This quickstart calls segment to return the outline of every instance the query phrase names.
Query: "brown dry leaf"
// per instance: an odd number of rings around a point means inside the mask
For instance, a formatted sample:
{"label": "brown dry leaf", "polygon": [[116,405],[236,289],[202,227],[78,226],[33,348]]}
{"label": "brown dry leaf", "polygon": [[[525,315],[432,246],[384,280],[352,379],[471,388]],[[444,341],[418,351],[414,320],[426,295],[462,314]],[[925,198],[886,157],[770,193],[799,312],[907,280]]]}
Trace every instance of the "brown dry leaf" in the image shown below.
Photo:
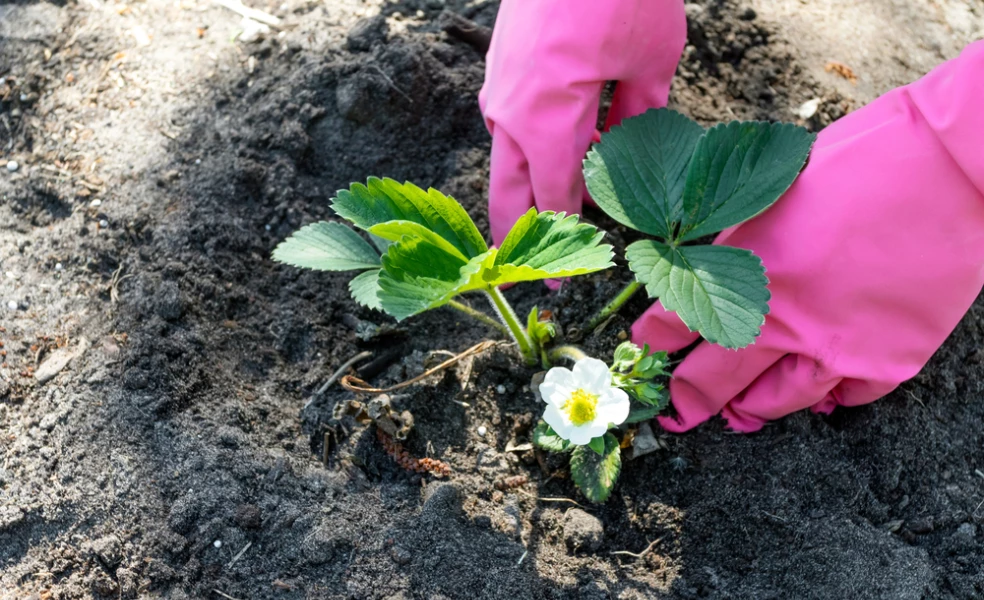
{"label": "brown dry leaf", "polygon": [[837,61],[830,61],[825,66],[825,71],[829,73],[833,73],[840,76],[849,81],[854,85],[856,85],[858,81],[857,75],[854,72],[848,65]]}

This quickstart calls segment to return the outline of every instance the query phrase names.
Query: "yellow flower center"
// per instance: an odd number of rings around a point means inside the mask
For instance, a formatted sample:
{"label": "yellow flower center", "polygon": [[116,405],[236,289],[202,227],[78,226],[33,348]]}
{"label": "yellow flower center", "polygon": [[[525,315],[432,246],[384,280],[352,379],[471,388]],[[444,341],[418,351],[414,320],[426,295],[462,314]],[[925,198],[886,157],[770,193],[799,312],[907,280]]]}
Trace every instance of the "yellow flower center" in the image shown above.
{"label": "yellow flower center", "polygon": [[599,396],[589,393],[582,389],[576,389],[564,403],[561,408],[567,415],[573,425],[580,426],[595,419]]}

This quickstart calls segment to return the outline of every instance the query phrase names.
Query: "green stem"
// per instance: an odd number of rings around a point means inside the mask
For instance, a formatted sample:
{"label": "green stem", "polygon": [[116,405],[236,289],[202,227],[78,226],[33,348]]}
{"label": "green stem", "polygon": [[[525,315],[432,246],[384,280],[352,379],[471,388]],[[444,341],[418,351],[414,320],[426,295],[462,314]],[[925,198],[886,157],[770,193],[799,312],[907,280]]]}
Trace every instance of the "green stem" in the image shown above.
{"label": "green stem", "polygon": [[526,330],[519,321],[514,311],[499,289],[494,287],[487,290],[488,295],[498,314],[516,342],[524,358],[529,365],[535,365],[537,362],[537,358],[532,341],[529,336]]}
{"label": "green stem", "polygon": [[587,326],[587,331],[592,331],[622,307],[642,286],[640,282],[633,280],[620,292],[598,313],[591,319]]}
{"label": "green stem", "polygon": [[552,364],[566,358],[574,362],[587,357],[587,355],[580,349],[574,346],[568,345],[554,347],[548,352],[547,357]]}
{"label": "green stem", "polygon": [[495,329],[507,337],[510,337],[510,331],[498,321],[491,317],[465,304],[451,299],[447,305]]}

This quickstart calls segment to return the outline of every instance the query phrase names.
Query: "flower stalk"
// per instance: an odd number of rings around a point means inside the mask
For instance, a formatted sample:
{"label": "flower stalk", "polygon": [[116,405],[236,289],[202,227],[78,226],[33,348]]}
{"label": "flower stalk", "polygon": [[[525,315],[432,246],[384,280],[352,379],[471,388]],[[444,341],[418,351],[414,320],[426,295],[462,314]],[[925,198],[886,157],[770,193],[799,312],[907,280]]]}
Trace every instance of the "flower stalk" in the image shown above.
{"label": "flower stalk", "polygon": [[494,286],[486,290],[488,295],[500,318],[517,344],[527,364],[531,366],[538,362],[538,357],[527,331],[519,321],[514,311],[500,290]]}
{"label": "flower stalk", "polygon": [[633,280],[621,291],[600,311],[591,319],[587,326],[587,331],[592,331],[620,309],[643,285],[638,281]]}

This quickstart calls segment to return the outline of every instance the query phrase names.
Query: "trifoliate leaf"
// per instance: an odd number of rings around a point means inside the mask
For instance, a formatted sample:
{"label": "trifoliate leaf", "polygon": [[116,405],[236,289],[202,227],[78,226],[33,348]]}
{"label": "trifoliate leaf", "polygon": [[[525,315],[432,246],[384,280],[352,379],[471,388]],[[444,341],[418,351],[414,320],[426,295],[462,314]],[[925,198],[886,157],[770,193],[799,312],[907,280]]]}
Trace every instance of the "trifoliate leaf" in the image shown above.
{"label": "trifoliate leaf", "polygon": [[577,446],[573,451],[570,462],[570,467],[572,479],[585,496],[591,501],[597,503],[604,502],[609,496],[619,475],[621,467],[621,458],[618,440],[610,433],[606,433],[604,437],[604,452],[600,455],[587,446]]}
{"label": "trifoliate leaf", "polygon": [[592,438],[587,445],[590,448],[596,453],[601,456],[603,456],[605,452],[605,442],[603,436],[598,436],[600,437]]}
{"label": "trifoliate leaf", "polygon": [[360,274],[349,282],[349,289],[352,296],[358,303],[372,309],[381,310],[380,302],[378,297],[380,269],[371,269]]}
{"label": "trifoliate leaf", "polygon": [[632,243],[626,250],[630,268],[645,285],[650,296],[659,299],[665,309],[676,312],[691,331],[698,331],[708,341],[730,348],[740,348],[752,343],[759,334],[767,312],[770,293],[766,286],[768,282],[761,260],[748,250],[724,246],[704,246],[674,247],[652,240],[643,240]]}
{"label": "trifoliate leaf", "polygon": [[612,259],[613,253],[611,245],[599,243],[604,236],[603,232],[591,225],[579,222],[578,216],[548,211],[540,213],[531,208],[510,230],[500,246],[496,255],[493,268],[484,276],[486,281],[493,285],[560,277],[567,277],[594,272],[613,266]]}
{"label": "trifoliate leaf", "polygon": [[638,378],[651,379],[660,376],[667,376],[670,374],[665,370],[668,363],[668,357],[667,353],[662,351],[648,354],[650,348],[646,344],[642,350],[644,357],[637,362],[631,375]]}
{"label": "trifoliate leaf", "polygon": [[639,382],[624,388],[634,400],[646,405],[657,407],[661,410],[668,404],[668,396],[663,385],[652,382]]}
{"label": "trifoliate leaf", "polygon": [[343,224],[332,222],[319,222],[301,228],[277,246],[273,252],[273,257],[275,261],[310,269],[330,271],[340,271],[375,268],[380,265],[379,253],[354,231]]}
{"label": "trifoliate leaf", "polygon": [[627,372],[631,371],[642,356],[642,349],[630,341],[627,341],[620,344],[614,351],[612,369],[621,372]]}
{"label": "trifoliate leaf", "polygon": [[683,215],[678,239],[686,241],[719,231],[742,222],[760,213],[776,201],[791,185],[803,167],[816,136],[805,129],[791,124],[735,121],[713,127],[698,141],[688,168],[683,199]]}
{"label": "trifoliate leaf", "polygon": [[603,135],[600,142],[593,147],[584,163],[584,175],[588,190],[599,207],[616,221],[634,229],[665,238],[671,237],[675,224],[681,218],[683,193],[687,169],[693,150],[704,129],[695,122],[676,112],[665,109],[650,109],[641,115],[627,119]]}
{"label": "trifoliate leaf", "polygon": [[573,448],[570,442],[562,438],[548,425],[541,420],[534,429],[532,438],[533,444],[542,449],[552,452],[565,452]]}
{"label": "trifoliate leaf", "polygon": [[468,214],[456,200],[433,189],[425,191],[409,182],[401,184],[391,179],[368,178],[367,185],[355,183],[347,190],[340,190],[333,202],[332,207],[338,214],[360,227],[367,230],[378,224],[394,221],[411,221],[426,227],[446,240],[461,252],[464,257],[472,258],[489,250],[483,237]]}
{"label": "trifoliate leaf", "polygon": [[624,423],[629,424],[637,423],[651,420],[661,412],[666,406],[633,405],[631,408],[628,416]]}
{"label": "trifoliate leaf", "polygon": [[456,295],[472,290],[483,289],[486,285],[481,275],[488,270],[496,252],[491,250],[462,264],[453,256],[419,238],[407,238],[393,245],[383,258],[384,268],[380,275],[379,299],[383,310],[398,320],[444,305]]}
{"label": "trifoliate leaf", "polygon": [[396,242],[405,237],[418,237],[465,262],[471,258],[464,255],[453,245],[445,239],[423,225],[411,221],[397,220],[379,224],[368,229],[370,233],[391,242]]}

